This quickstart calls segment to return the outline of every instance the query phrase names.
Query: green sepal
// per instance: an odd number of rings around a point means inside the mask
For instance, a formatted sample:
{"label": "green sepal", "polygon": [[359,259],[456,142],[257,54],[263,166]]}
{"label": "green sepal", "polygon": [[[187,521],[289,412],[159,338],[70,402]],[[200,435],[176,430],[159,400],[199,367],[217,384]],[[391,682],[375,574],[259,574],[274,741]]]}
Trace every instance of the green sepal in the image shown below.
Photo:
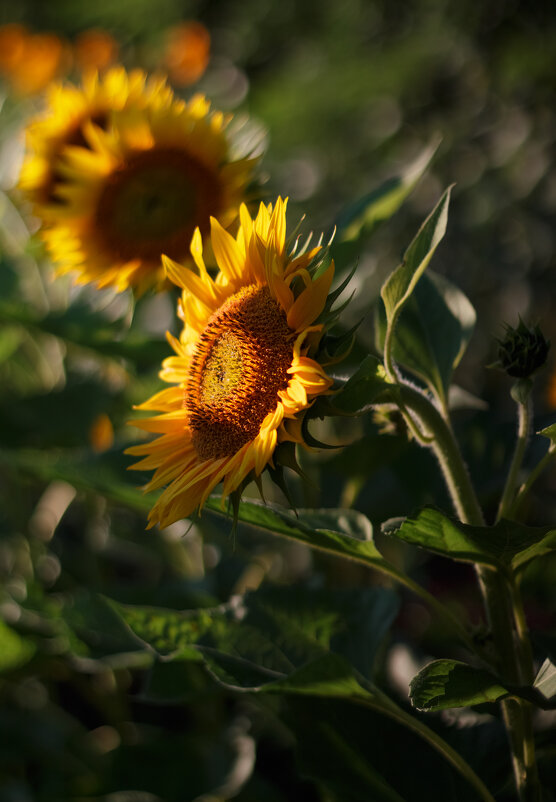
{"label": "green sepal", "polygon": [[533,388],[533,381],[529,378],[520,378],[512,386],[510,392],[512,398],[517,404],[524,405],[526,404]]}
{"label": "green sepal", "polygon": [[[342,447],[339,445],[328,444],[319,440],[312,435],[309,430],[309,421],[320,415],[306,413],[303,418],[301,426],[302,437],[305,444],[312,448],[331,450]],[[310,413],[313,410],[309,410]]]}
{"label": "green sepal", "polygon": [[378,357],[368,354],[357,370],[336,394],[331,397],[330,402],[331,407],[337,415],[358,415],[367,412],[374,404],[395,399],[396,391],[396,386],[388,381],[381,361]]}

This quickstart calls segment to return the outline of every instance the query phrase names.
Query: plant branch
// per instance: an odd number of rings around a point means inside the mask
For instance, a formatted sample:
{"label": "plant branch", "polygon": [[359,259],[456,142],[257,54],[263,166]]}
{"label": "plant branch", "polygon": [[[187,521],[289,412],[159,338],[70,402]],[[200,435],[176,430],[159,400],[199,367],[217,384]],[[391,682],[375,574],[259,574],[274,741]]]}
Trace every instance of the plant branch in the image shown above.
{"label": "plant branch", "polygon": [[529,393],[526,399],[522,402],[518,402],[518,433],[515,448],[503,493],[501,498],[497,515],[497,521],[509,515],[511,511],[515,497],[518,478],[530,433],[533,412],[532,407],[531,393]]}
{"label": "plant branch", "polygon": [[547,451],[530,473],[525,482],[519,489],[509,512],[508,518],[512,519],[516,518],[525,499],[529,493],[533,485],[544,470],[556,455],[556,446],[551,443]]}

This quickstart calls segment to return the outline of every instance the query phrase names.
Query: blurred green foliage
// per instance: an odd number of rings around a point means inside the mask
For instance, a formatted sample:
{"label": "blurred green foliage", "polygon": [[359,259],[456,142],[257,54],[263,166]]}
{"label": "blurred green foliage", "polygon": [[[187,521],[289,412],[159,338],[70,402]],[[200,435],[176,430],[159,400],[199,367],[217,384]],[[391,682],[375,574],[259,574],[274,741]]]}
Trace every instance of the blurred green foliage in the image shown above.
{"label": "blurred green foliage", "polygon": [[[0,802],[214,802],[234,797],[239,802],[344,802],[367,799],[370,785],[378,799],[468,800],[469,788],[426,744],[378,713],[335,698],[322,707],[314,697],[239,694],[232,685],[252,687],[263,671],[296,670],[310,657],[340,655],[406,704],[394,670],[436,651],[457,658],[459,648],[420,600],[402,592],[400,614],[393,592],[364,567],[328,557],[246,526],[231,536],[231,521],[206,511],[200,520],[161,531],[143,531],[151,499],[143,497],[121,451],[138,437],[127,425],[131,407],[159,388],[158,368],[167,350],[163,331],[174,326],[174,295],[141,299],[132,311],[128,299],[73,287],[53,277],[13,200],[19,128],[38,102],[5,96],[0,113],[0,616]],[[491,3],[366,0],[279,0],[128,0],[3,2],[0,23],[22,22],[34,30],[52,30],[70,39],[92,26],[108,30],[118,39],[125,64],[157,68],[168,27],[183,19],[199,19],[212,34],[212,64],[195,89],[206,92],[218,107],[249,114],[268,132],[267,195],[290,194],[293,218],[306,212],[313,228],[330,232],[353,204],[409,165],[436,136],[443,140],[432,166],[396,217],[351,249],[337,242],[339,270],[358,264],[346,326],[361,320],[443,187],[456,181],[448,237],[435,258],[435,269],[471,297],[479,315],[471,349],[458,370],[457,383],[491,403],[490,410],[462,412],[458,423],[468,462],[487,509],[493,505],[511,446],[513,408],[504,379],[482,367],[493,358],[493,338],[520,315],[540,322],[547,338],[556,341],[554,306],[556,183],[553,134],[556,129],[556,5],[500,0]],[[336,419],[315,435],[348,447],[304,459],[311,486],[292,480],[292,493],[300,507],[353,505],[376,524],[430,502],[449,507],[432,456],[409,442],[404,430],[383,436],[377,421]],[[462,752],[501,802],[512,799],[503,729],[493,710],[480,709],[472,735],[446,716],[433,719],[431,726]],[[105,597],[118,604],[187,611],[211,660],[167,660],[159,641],[124,626]],[[457,614],[463,608],[478,621],[478,599],[466,566],[456,566],[384,539],[384,550]],[[537,561],[524,576],[530,620],[539,631],[538,654],[554,646],[555,558]],[[240,652],[252,655],[255,667],[238,664],[236,646],[206,624],[206,609],[229,613],[230,598],[248,592],[249,635]],[[532,524],[555,519],[554,476],[538,484],[527,511]],[[541,770],[548,786],[554,778],[555,732],[549,721],[541,737]],[[349,364],[357,366],[374,341],[373,324],[365,317]],[[109,416],[115,443],[99,455],[92,430],[100,415]],[[553,406],[540,379],[538,430],[552,422]],[[365,634],[356,613],[367,604],[385,618]],[[435,789],[418,789],[413,779],[425,770],[439,779]],[[287,617],[288,643],[276,643],[272,622]],[[173,645],[180,628],[165,619]],[[343,620],[327,607],[340,598]],[[353,656],[353,632],[365,648]],[[387,639],[383,624],[395,622]],[[401,752],[408,767],[399,773]]]}

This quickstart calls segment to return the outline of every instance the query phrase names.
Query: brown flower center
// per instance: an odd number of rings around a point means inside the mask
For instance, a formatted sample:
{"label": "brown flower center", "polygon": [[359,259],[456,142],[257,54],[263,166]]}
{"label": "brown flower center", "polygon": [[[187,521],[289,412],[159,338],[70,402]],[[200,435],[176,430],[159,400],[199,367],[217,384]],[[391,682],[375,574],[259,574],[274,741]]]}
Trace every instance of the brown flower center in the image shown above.
{"label": "brown flower center", "polygon": [[250,285],[232,296],[213,314],[200,337],[192,360],[185,392],[185,402],[194,446],[200,459],[215,459],[233,455],[246,443],[255,438],[266,415],[276,409],[279,390],[287,388],[289,369],[292,359],[292,333],[287,324],[285,315],[277,303],[271,298],[268,288]]}
{"label": "brown flower center", "polygon": [[221,188],[218,178],[210,169],[179,148],[154,148],[135,154],[109,177],[98,201],[94,224],[101,244],[112,256],[125,260],[141,259],[158,264],[162,253],[178,260],[187,254],[193,233],[198,225],[204,234],[208,229],[210,215],[217,215],[221,206]]}

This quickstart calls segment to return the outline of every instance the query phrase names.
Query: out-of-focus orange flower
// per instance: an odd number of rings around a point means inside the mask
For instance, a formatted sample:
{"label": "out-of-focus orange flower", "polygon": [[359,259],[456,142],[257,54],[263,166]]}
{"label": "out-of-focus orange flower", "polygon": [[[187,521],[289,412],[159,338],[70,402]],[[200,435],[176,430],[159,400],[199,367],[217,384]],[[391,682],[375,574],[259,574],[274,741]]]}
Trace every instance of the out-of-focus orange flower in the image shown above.
{"label": "out-of-focus orange flower", "polygon": [[69,66],[67,45],[56,35],[52,33],[30,34],[22,25],[10,24],[0,27],[0,70],[4,73],[14,92],[20,95],[30,95],[40,92],[57,76]]}
{"label": "out-of-focus orange flower", "polygon": [[17,65],[21,60],[24,52],[26,40],[29,34],[23,25],[13,23],[0,26],[0,73],[9,74]]}
{"label": "out-of-focus orange flower", "polygon": [[116,61],[118,54],[119,47],[117,42],[108,32],[96,29],[92,29],[84,32],[77,36],[74,45],[74,58],[76,66],[83,72],[91,70],[101,70],[107,67]]}
{"label": "out-of-focus orange flower", "polygon": [[114,442],[114,432],[112,424],[109,417],[105,414],[100,414],[95,419],[89,431],[89,439],[92,449],[97,453],[101,453],[111,448]]}
{"label": "out-of-focus orange flower", "polygon": [[171,81],[177,86],[184,86],[194,83],[202,76],[206,69],[210,58],[210,35],[207,29],[199,22],[192,21],[182,23],[174,27],[169,31],[164,59],[164,63]]}

